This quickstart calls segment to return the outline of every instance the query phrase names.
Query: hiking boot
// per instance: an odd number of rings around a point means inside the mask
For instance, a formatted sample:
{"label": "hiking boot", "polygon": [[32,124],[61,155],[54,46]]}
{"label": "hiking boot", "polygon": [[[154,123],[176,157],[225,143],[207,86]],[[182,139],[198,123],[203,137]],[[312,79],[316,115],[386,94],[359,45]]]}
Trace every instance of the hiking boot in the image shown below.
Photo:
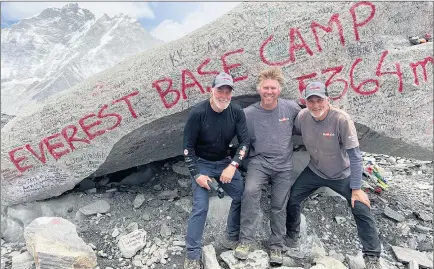
{"label": "hiking boot", "polygon": [[185,257],[184,264],[184,269],[202,269],[201,263],[200,260],[193,260],[186,258]]}
{"label": "hiking boot", "polygon": [[379,257],[375,256],[364,256],[365,268],[368,269],[382,269],[382,266],[381,266]]}
{"label": "hiking boot", "polygon": [[286,247],[291,248],[298,248],[299,246],[299,241],[300,237],[299,233],[291,232],[286,234],[284,239],[285,243],[284,243]]}
{"label": "hiking boot", "polygon": [[282,251],[279,249],[271,249],[270,252],[270,265],[282,265],[283,261]]}
{"label": "hiking boot", "polygon": [[249,252],[250,254],[251,245],[246,243],[239,243],[234,252],[234,256],[239,259],[242,260],[246,260],[248,256]]}
{"label": "hiking boot", "polygon": [[230,240],[226,238],[222,241],[222,245],[227,249],[233,250],[237,247],[238,243],[238,241]]}

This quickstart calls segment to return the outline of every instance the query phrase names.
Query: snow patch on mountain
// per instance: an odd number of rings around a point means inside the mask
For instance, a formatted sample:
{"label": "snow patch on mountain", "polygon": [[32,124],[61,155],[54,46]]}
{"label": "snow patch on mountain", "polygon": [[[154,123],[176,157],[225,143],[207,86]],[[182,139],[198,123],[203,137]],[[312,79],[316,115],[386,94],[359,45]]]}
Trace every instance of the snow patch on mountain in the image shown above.
{"label": "snow patch on mountain", "polygon": [[30,18],[24,19],[8,28],[2,29],[1,36],[1,111],[11,115],[17,115],[24,106],[44,100],[48,97],[63,91],[73,86],[91,76],[115,65],[128,57],[138,54],[163,43],[153,37],[143,29],[137,21],[123,14],[111,17],[105,14],[97,18],[93,13],[86,9],[82,9],[76,4],[69,4],[61,8],[49,8]]}

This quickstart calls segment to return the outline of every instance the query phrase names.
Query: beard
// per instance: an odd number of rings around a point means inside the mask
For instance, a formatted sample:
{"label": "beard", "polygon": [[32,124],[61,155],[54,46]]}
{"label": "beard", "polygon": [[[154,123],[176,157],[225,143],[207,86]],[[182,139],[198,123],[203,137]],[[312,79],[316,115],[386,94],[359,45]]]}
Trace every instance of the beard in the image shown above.
{"label": "beard", "polygon": [[217,98],[216,98],[213,93],[212,98],[214,105],[218,107],[219,109],[224,110],[229,106],[230,102],[230,100],[226,101],[228,102],[223,103],[219,102]]}
{"label": "beard", "polygon": [[312,117],[317,118],[319,118],[323,116],[325,112],[324,108],[323,110],[322,110],[319,112],[315,112],[315,113],[309,110],[309,111],[312,116]]}

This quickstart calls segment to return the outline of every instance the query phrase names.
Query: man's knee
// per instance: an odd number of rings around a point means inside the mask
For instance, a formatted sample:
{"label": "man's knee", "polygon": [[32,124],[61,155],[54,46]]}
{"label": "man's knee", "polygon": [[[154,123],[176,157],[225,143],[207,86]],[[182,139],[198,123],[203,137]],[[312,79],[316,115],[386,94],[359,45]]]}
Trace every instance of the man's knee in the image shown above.
{"label": "man's knee", "polygon": [[288,194],[279,194],[277,195],[272,195],[271,202],[271,208],[275,210],[280,210],[284,208],[285,208],[286,204],[288,201]]}
{"label": "man's knee", "polygon": [[260,194],[261,194],[262,188],[261,184],[259,184],[255,178],[251,177],[252,178],[247,177],[244,188],[244,196],[249,196],[247,197],[256,196]]}
{"label": "man's knee", "polygon": [[299,206],[303,201],[303,197],[302,193],[299,193],[292,191],[291,190],[290,195],[288,201],[288,207],[291,206]]}
{"label": "man's knee", "polygon": [[291,201],[288,201],[287,207],[287,211],[288,213],[293,212],[294,212],[301,207],[301,204],[300,203],[296,203],[292,202],[291,204]]}
{"label": "man's knee", "polygon": [[[354,206],[355,207],[350,209],[352,209],[352,213],[357,216],[370,216],[370,208],[366,205],[359,201],[355,201]],[[351,207],[351,204],[350,205]]]}
{"label": "man's knee", "polygon": [[209,202],[208,197],[194,197],[192,213],[194,214],[192,215],[200,215],[207,214],[209,206]]}
{"label": "man's knee", "polygon": [[197,204],[199,205],[193,205],[192,214],[194,216],[201,216],[205,215],[206,217],[208,210],[208,206],[201,205]]}

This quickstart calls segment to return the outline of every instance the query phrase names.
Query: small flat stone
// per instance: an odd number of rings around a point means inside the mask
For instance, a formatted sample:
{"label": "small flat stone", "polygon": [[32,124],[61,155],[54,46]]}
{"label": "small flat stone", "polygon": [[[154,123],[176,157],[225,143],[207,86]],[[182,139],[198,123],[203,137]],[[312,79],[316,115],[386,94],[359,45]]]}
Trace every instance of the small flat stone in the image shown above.
{"label": "small flat stone", "polygon": [[116,238],[120,233],[118,229],[116,227],[113,231],[111,236],[114,238]]}
{"label": "small flat stone", "polygon": [[110,211],[110,205],[107,201],[103,200],[100,200],[85,206],[79,209],[80,212],[87,216],[92,215],[99,213],[106,213]]}
{"label": "small flat stone", "polygon": [[130,233],[134,231],[139,229],[138,224],[137,222],[133,222],[131,223],[126,227],[126,231],[129,233]]}
{"label": "small flat stone", "polygon": [[346,218],[344,217],[336,216],[335,219],[338,224],[342,225],[346,222]]}
{"label": "small flat stone", "polygon": [[432,231],[434,230],[430,227],[428,227],[420,225],[415,225],[415,229],[418,231],[423,233],[427,233]]}
{"label": "small flat stone", "polygon": [[113,189],[109,189],[104,192],[108,193],[115,192],[117,191],[117,188],[111,188]]}
{"label": "small flat stone", "polygon": [[341,262],[331,257],[324,257],[316,261],[317,266],[318,265],[322,265],[327,268],[340,269],[347,269],[347,267]]}
{"label": "small flat stone", "polygon": [[[295,259],[294,259],[290,257],[285,256],[284,255],[283,260],[282,266],[292,268],[297,266],[298,264]],[[283,267],[278,267],[281,268]]]}
{"label": "small flat stone", "polygon": [[87,194],[93,194],[97,193],[97,189],[95,188],[91,188],[93,189],[89,189],[84,192]]}
{"label": "small flat stone", "polygon": [[431,221],[433,220],[433,216],[426,213],[426,212],[421,211],[419,212],[414,212],[414,215],[418,218],[424,221]]}
{"label": "small flat stone", "polygon": [[404,221],[405,219],[405,217],[397,212],[386,206],[383,213],[388,217],[398,222]]}
{"label": "small flat stone", "polygon": [[152,208],[159,208],[164,202],[160,200],[152,200],[148,202],[149,207]]}
{"label": "small flat stone", "polygon": [[145,221],[150,221],[151,219],[150,215],[146,213],[145,212],[142,216],[142,219]]}
{"label": "small flat stone", "polygon": [[168,237],[170,236],[172,232],[171,233],[171,229],[166,223],[162,223],[161,226],[160,231],[160,235],[164,238]]}
{"label": "small flat stone", "polygon": [[248,255],[247,259],[244,261],[238,259],[233,255],[234,251],[232,250],[230,251],[226,251],[220,254],[220,256],[224,262],[228,265],[230,269],[234,269],[255,268],[268,268],[269,264],[269,257],[267,253],[265,251],[261,250],[257,250],[251,251]]}
{"label": "small flat stone", "polygon": [[214,247],[211,245],[206,245],[208,246],[204,246],[202,250],[202,262],[204,266],[205,269],[221,269],[221,268],[217,260],[216,253]]}
{"label": "small flat stone", "polygon": [[172,169],[174,172],[184,176],[190,176],[190,173],[187,166],[186,167],[185,162],[181,161],[172,165]]}
{"label": "small flat stone", "polygon": [[311,250],[310,255],[311,261],[315,262],[320,259],[321,259],[326,256],[326,251],[322,246],[318,246],[314,245]]}
{"label": "small flat stone", "polygon": [[426,254],[412,249],[399,247],[397,246],[392,246],[392,249],[398,261],[406,263],[408,263],[413,260],[419,264],[420,266],[429,268],[433,269],[433,261],[429,259],[429,258]]}
{"label": "small flat stone", "polygon": [[187,179],[178,179],[178,181],[177,181],[179,185],[183,188],[189,188],[187,187],[191,186],[191,181]]}
{"label": "small flat stone", "polygon": [[185,247],[186,245],[184,241],[173,241],[173,246],[176,246]]}
{"label": "small flat stone", "polygon": [[329,255],[327,255],[343,263],[345,260],[345,256],[343,254],[339,253],[338,253],[334,250],[330,250],[329,253]]}
{"label": "small flat stone", "polygon": [[162,186],[159,184],[157,184],[153,186],[153,189],[156,191],[161,191],[162,190]]}
{"label": "small flat stone", "polygon": [[365,265],[362,254],[360,251],[357,256],[352,256],[348,255],[346,256],[347,262],[349,266],[350,269],[364,269],[365,267]]}
{"label": "small flat stone", "polygon": [[170,248],[169,246],[168,251],[173,252],[183,251],[183,248],[179,246],[173,246],[171,247]]}
{"label": "small flat stone", "polygon": [[145,198],[143,194],[138,194],[135,198],[133,202],[133,205],[134,209],[137,209],[141,207],[145,200]]}
{"label": "small flat stone", "polygon": [[178,194],[178,190],[176,189],[172,190],[174,191],[169,191],[169,190],[161,192],[158,196],[160,199],[167,200],[172,200],[179,197]]}
{"label": "small flat stone", "polygon": [[29,269],[33,268],[34,264],[34,260],[30,253],[26,251],[24,253],[12,256],[12,269]]}
{"label": "small flat stone", "polygon": [[433,245],[432,241],[428,241],[430,242],[424,242],[419,244],[418,250],[421,251],[433,251]]}
{"label": "small flat stone", "polygon": [[386,160],[391,164],[396,164],[396,158],[392,157],[388,157]]}

